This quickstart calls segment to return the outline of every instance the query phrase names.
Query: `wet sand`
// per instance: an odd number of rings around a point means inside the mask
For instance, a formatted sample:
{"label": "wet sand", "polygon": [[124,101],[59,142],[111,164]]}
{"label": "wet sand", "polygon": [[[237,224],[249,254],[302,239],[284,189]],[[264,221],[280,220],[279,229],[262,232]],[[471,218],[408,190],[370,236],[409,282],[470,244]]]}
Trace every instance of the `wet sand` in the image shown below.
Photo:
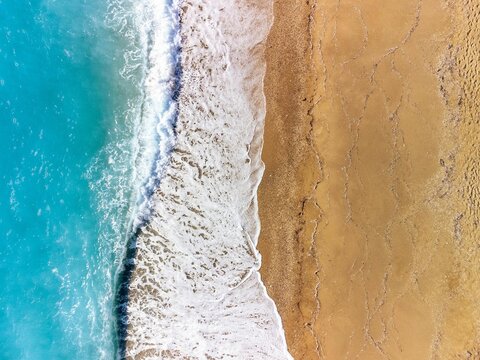
{"label": "wet sand", "polygon": [[259,247],[262,254],[262,277],[282,316],[290,352],[297,359],[480,359],[480,189],[480,132],[479,113],[480,3],[473,1],[326,1],[319,3],[296,1],[275,1],[276,18],[267,43],[267,72],[265,83],[267,113],[263,158],[267,168],[258,194],[262,226]]}

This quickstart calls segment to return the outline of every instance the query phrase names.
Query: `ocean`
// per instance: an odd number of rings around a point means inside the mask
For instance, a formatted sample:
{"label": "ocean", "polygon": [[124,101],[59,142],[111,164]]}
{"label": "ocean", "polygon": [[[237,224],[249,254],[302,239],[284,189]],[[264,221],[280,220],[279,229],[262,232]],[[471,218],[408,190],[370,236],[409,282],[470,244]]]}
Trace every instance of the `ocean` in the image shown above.
{"label": "ocean", "polygon": [[121,265],[135,201],[135,176],[133,164],[136,154],[135,134],[139,108],[141,73],[135,65],[135,59],[124,60],[137,46],[135,36],[128,36],[128,31],[135,32],[131,24],[120,30],[115,19],[119,11],[103,0],[75,1],[60,1],[46,0],[20,1],[0,1],[0,236],[3,242],[0,251],[0,359],[113,359],[116,352],[116,333],[113,307],[117,273]]}
{"label": "ocean", "polygon": [[[280,319],[259,277],[260,256],[255,248],[259,231],[256,192],[264,168],[260,156],[265,108],[262,85],[265,68],[259,44],[264,41],[272,19],[271,6],[256,7],[243,0],[231,5],[220,1],[84,0],[44,0],[28,1],[0,0],[0,233],[3,243],[0,252],[0,359],[110,359],[141,356],[145,358],[240,359],[289,359]],[[244,32],[245,27],[256,28],[256,32]]]}

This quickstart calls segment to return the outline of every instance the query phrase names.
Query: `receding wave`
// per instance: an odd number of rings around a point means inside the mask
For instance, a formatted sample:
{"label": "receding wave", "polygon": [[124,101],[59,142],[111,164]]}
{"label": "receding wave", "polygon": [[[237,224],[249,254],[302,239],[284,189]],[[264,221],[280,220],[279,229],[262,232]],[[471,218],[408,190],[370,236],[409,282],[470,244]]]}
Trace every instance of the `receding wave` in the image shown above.
{"label": "receding wave", "polygon": [[[169,2],[110,0],[105,22],[108,27],[118,34],[121,47],[125,49],[123,56],[123,65],[118,74],[128,86],[130,92],[127,102],[115,116],[115,127],[106,146],[92,162],[86,177],[96,198],[97,210],[101,228],[99,232],[99,257],[103,263],[100,267],[105,279],[105,292],[99,312],[105,330],[115,323],[113,330],[117,338],[117,357],[122,357],[126,327],[126,303],[132,260],[135,254],[136,230],[149,219],[153,192],[158,185],[174,144],[180,71],[179,52],[180,47],[178,7]],[[104,337],[103,346],[111,339],[111,332],[104,331],[100,334],[92,334],[93,338]],[[112,314],[111,297],[117,292],[115,309]],[[110,352],[102,352],[102,359],[112,358]],[[115,271],[111,272],[112,257]],[[94,310],[91,317],[98,316]]]}
{"label": "receding wave", "polygon": [[112,2],[111,23],[138,45],[126,54],[125,78],[140,71],[142,81],[135,135],[136,142],[135,175],[135,209],[131,217],[131,234],[122,271],[118,311],[121,343],[120,356],[130,359],[220,359],[227,358],[250,359],[289,359],[280,319],[273,302],[268,297],[259,276],[260,256],[256,248],[259,231],[256,193],[264,168],[260,157],[265,111],[265,103],[262,89],[265,70],[263,55],[264,42],[272,20],[271,4],[261,5],[242,0],[231,3],[195,0],[191,1],[140,1],[129,8],[122,2]]}

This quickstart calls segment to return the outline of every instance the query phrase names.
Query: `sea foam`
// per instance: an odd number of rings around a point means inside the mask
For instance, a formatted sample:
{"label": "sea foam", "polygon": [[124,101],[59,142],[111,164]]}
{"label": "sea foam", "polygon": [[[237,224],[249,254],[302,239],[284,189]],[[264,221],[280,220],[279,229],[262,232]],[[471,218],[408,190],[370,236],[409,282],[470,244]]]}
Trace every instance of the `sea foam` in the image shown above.
{"label": "sea foam", "polygon": [[[139,203],[148,205],[138,224],[134,270],[129,280],[128,305],[128,331],[126,341],[126,358],[130,359],[292,359],[287,350],[280,318],[260,279],[260,256],[256,248],[259,231],[256,192],[264,169],[261,154],[265,101],[262,90],[265,67],[263,56],[264,44],[272,19],[272,4],[259,4],[245,0],[232,2],[191,0],[168,2],[139,1],[139,19],[143,20],[145,53],[145,91],[142,114],[146,119],[141,127],[147,131],[153,127],[157,129],[153,136],[144,138],[141,161],[151,164],[150,173],[139,192]],[[180,90],[178,86],[179,65],[182,69]]]}

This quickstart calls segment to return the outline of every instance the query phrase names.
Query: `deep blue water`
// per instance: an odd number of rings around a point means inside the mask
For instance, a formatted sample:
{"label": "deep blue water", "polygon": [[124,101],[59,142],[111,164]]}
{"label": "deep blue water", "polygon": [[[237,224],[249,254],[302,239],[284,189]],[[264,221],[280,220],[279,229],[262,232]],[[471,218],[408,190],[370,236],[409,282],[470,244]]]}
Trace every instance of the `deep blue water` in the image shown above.
{"label": "deep blue water", "polygon": [[122,257],[131,205],[132,112],[127,104],[138,95],[134,85],[120,76],[128,41],[106,25],[107,0],[0,0],[0,332],[0,360],[42,359],[113,359],[115,351],[115,320],[112,306],[116,272]]}

